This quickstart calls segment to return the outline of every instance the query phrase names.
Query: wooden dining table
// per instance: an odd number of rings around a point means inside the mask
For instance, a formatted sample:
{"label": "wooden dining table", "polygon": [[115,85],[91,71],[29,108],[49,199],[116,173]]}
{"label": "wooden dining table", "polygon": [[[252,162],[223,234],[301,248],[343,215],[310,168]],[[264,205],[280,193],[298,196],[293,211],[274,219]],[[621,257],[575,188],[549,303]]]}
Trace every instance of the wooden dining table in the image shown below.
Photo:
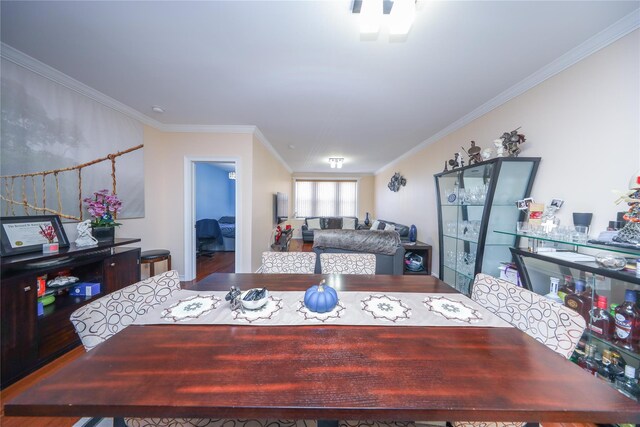
{"label": "wooden dining table", "polygon": [[[4,410],[8,416],[48,416],[264,418],[298,419],[494,421],[640,423],[640,405],[620,393],[519,330],[511,327],[355,326],[321,324],[303,326],[200,325],[131,325],[7,403]],[[352,291],[432,293],[456,293],[454,289],[432,276],[404,276],[216,274],[185,288],[202,291],[227,290],[233,285],[242,289],[265,287],[273,291],[302,291],[324,279],[339,292]]]}

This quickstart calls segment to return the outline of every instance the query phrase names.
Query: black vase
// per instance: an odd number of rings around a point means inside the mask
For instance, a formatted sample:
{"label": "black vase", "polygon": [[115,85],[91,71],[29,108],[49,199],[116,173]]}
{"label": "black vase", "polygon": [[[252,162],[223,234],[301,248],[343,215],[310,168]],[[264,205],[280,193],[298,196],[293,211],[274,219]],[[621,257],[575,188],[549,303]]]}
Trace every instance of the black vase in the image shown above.
{"label": "black vase", "polygon": [[365,215],[364,224],[365,226],[369,226],[370,225],[370,221],[369,214],[367,211]]}
{"label": "black vase", "polygon": [[574,226],[584,226],[589,227],[592,220],[593,214],[594,213],[573,213],[573,220]]}
{"label": "black vase", "polygon": [[417,230],[416,226],[412,224],[410,227],[409,232],[409,241],[412,242],[416,242],[417,238]]}
{"label": "black vase", "polygon": [[92,236],[97,239],[99,243],[113,243],[115,236],[115,227],[92,227]]}

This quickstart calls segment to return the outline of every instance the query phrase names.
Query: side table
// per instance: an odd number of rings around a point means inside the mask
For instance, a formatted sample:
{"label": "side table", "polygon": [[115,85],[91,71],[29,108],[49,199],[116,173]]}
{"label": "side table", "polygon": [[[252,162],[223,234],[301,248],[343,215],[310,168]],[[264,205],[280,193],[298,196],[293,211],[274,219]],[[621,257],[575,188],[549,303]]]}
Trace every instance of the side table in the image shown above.
{"label": "side table", "polygon": [[283,252],[287,251],[293,234],[293,228],[282,230],[282,234],[278,243],[271,244],[272,251]]}
{"label": "side table", "polygon": [[417,241],[415,242],[403,242],[402,244],[406,252],[411,252],[422,257],[423,263],[423,268],[418,271],[414,271],[407,269],[407,265],[405,263],[403,269],[403,274],[408,275],[431,275],[432,257],[432,246],[428,244],[421,242]]}

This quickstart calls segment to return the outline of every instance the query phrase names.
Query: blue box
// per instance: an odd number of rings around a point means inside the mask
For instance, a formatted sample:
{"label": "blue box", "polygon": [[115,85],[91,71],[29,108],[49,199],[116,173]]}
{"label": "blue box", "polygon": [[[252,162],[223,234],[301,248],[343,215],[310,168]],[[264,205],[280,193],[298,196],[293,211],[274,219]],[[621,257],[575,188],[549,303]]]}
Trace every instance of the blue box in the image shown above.
{"label": "blue box", "polygon": [[37,302],[37,316],[42,316],[44,313],[44,307],[42,302]]}
{"label": "blue box", "polygon": [[69,294],[75,296],[80,296],[89,297],[94,296],[100,293],[101,288],[100,283],[81,282],[72,288]]}

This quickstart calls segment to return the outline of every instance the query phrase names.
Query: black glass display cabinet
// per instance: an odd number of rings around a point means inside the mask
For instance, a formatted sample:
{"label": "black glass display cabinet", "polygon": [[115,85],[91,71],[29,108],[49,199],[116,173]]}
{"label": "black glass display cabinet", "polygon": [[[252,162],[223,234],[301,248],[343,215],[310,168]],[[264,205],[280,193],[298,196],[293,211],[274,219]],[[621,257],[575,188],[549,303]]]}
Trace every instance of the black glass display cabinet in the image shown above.
{"label": "black glass display cabinet", "polygon": [[467,295],[471,295],[471,287],[475,274],[482,272],[499,278],[500,263],[512,261],[509,249],[517,244],[517,237],[492,232],[497,229],[514,229],[517,221],[523,220],[524,214],[517,209],[516,201],[529,197],[541,158],[511,158],[501,157],[488,160],[480,163],[444,172],[434,175],[436,185],[439,233],[439,278],[459,291]]}

